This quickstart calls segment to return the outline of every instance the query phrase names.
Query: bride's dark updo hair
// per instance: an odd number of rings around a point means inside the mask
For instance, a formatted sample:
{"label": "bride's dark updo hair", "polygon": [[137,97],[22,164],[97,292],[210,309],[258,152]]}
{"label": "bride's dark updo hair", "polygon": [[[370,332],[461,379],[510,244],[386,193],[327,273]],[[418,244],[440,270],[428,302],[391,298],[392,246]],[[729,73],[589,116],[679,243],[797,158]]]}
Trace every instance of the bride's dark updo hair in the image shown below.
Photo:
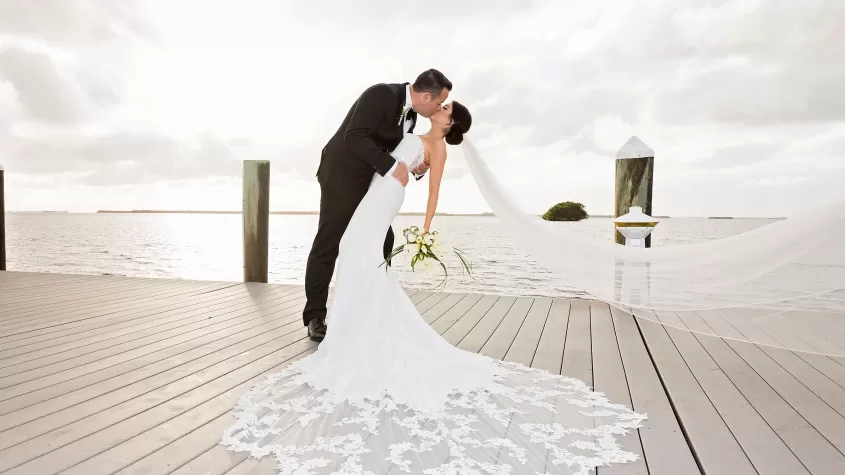
{"label": "bride's dark updo hair", "polygon": [[458,102],[454,101],[452,103],[452,116],[451,114],[452,124],[448,127],[444,138],[447,144],[454,145],[458,145],[462,143],[464,134],[468,132],[471,126],[472,121],[472,117],[468,109]]}

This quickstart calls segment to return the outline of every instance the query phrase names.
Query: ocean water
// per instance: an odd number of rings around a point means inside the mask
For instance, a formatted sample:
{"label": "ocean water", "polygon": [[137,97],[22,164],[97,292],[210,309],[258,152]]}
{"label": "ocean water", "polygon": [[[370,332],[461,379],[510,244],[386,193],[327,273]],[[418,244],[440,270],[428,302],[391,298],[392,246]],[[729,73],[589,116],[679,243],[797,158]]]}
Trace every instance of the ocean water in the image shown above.
{"label": "ocean water", "polygon": [[[242,280],[242,250],[241,219],[240,215],[170,214],[11,214],[7,215],[7,253],[9,270],[79,274],[90,274],[233,281]],[[458,268],[451,267],[445,290],[456,292],[474,292],[505,295],[562,296],[582,295],[578,289],[571,288],[534,260],[510,239],[495,217],[437,216],[434,225],[453,246],[464,250],[474,266],[474,280],[462,274]],[[274,283],[303,284],[307,256],[316,230],[318,217],[314,215],[271,215],[269,280]],[[699,242],[734,235],[771,222],[764,219],[740,219],[720,220],[673,218],[662,221],[653,233],[653,246]],[[435,287],[442,281],[442,273],[411,273],[406,261],[400,260],[394,266],[403,282],[408,288],[423,289]],[[612,239],[612,221],[608,218],[593,218],[575,223],[556,223],[597,239]],[[398,233],[405,227],[422,224],[422,216],[398,216],[393,229]]]}

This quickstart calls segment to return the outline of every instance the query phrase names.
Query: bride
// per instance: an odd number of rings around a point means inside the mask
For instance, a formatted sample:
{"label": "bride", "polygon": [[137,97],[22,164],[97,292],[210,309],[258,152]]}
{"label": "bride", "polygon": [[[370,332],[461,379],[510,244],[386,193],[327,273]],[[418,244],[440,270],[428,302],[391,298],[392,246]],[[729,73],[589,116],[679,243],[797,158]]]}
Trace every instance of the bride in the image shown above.
{"label": "bride", "polygon": [[[228,449],[257,457],[274,456],[281,474],[352,474],[421,473],[431,474],[586,474],[594,467],[636,460],[637,456],[622,449],[615,439],[640,425],[644,417],[609,401],[580,381],[513,363],[503,362],[453,347],[424,321],[393,273],[383,265],[383,236],[401,208],[406,188],[390,175],[374,174],[369,190],[355,212],[341,240],[334,299],[329,319],[330,330],[317,351],[257,384],[239,399],[235,411],[236,423],[225,432],[222,442]],[[412,170],[430,169],[429,198],[424,227],[428,232],[434,215],[447,156],[447,144],[460,145],[472,121],[465,106],[453,101],[431,116],[431,130],[424,135],[407,134],[391,155]]]}

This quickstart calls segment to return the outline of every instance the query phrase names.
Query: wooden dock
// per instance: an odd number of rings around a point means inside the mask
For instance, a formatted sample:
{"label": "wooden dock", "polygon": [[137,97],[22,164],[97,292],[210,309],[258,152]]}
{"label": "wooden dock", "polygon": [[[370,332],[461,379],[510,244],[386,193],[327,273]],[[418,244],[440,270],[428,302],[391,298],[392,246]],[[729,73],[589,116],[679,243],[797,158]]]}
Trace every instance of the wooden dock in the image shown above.
{"label": "wooden dock", "polygon": [[[257,460],[229,453],[217,444],[223,430],[233,422],[231,410],[237,398],[262,376],[315,349],[300,321],[305,292],[298,286],[7,272],[0,272],[0,474],[274,474],[272,458]],[[623,439],[627,448],[642,455],[640,462],[598,469],[600,475],[688,475],[803,474],[836,475],[845,473],[845,360],[767,348],[709,337],[638,319],[596,301],[408,291],[427,322],[453,344],[464,349],[576,377],[649,417],[642,429]],[[694,329],[719,323],[720,315],[688,313],[659,315],[666,324]]]}

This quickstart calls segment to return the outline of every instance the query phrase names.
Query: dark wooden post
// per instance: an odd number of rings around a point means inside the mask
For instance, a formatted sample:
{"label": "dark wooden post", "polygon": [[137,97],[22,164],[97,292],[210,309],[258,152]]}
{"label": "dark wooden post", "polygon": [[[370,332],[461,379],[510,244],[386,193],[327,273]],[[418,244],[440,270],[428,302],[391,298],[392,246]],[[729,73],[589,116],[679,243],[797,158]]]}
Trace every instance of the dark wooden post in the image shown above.
{"label": "dark wooden post", "polygon": [[[615,217],[621,216],[629,212],[630,206],[640,206],[645,214],[652,216],[653,171],[654,165],[654,151],[647,146],[636,136],[632,136],[617,153],[616,158],[615,185]],[[625,239],[614,226],[615,243],[624,244]],[[645,248],[651,248],[651,236],[649,235],[645,241]]]}
{"label": "dark wooden post", "polygon": [[0,271],[4,271],[7,270],[6,263],[6,252],[5,229],[5,222],[4,181],[4,169],[2,165],[0,165]]}
{"label": "dark wooden post", "polygon": [[269,213],[270,165],[269,161],[248,160],[243,162],[243,211],[244,281],[268,283],[269,231]]}

